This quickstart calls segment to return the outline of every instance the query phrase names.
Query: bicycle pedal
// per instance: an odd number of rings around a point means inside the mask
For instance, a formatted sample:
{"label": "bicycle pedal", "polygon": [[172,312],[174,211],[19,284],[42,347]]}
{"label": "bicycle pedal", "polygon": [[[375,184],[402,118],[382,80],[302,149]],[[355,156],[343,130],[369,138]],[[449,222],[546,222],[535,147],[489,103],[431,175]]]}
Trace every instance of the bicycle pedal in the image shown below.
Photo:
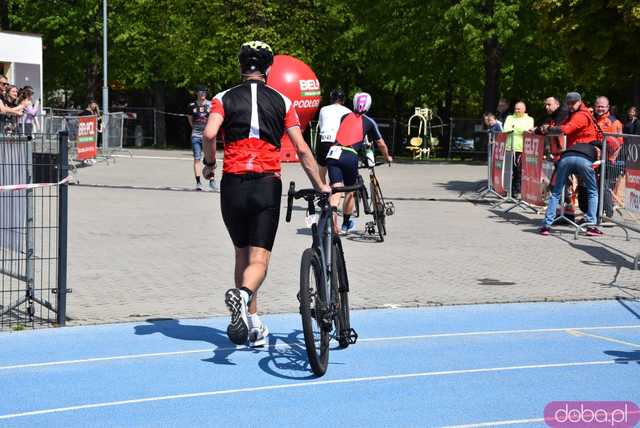
{"label": "bicycle pedal", "polygon": [[350,328],[347,334],[348,334],[348,337],[347,337],[349,344],[353,345],[354,344],[357,342],[358,336],[357,332],[352,328]]}
{"label": "bicycle pedal", "polygon": [[322,319],[321,323],[324,330],[330,332],[333,330],[333,323],[332,319],[327,319],[326,317]]}
{"label": "bicycle pedal", "polygon": [[393,203],[394,202],[387,202],[385,205],[385,212],[387,216],[391,216],[395,214],[395,207]]}
{"label": "bicycle pedal", "polygon": [[367,222],[365,226],[365,229],[368,234],[372,235],[376,233],[376,227],[374,222],[370,221],[371,222]]}

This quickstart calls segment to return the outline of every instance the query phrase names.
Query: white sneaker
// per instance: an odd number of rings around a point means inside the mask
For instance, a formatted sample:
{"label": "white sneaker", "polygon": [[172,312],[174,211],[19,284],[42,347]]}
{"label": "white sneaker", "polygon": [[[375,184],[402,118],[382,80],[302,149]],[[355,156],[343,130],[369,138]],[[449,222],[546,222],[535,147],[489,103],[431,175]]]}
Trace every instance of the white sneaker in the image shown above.
{"label": "white sneaker", "polygon": [[267,344],[267,337],[269,334],[269,329],[263,324],[259,327],[255,327],[250,329],[249,336],[249,346],[253,348],[256,347],[261,347]]}
{"label": "white sneaker", "polygon": [[229,289],[225,294],[225,303],[231,313],[231,320],[227,330],[228,337],[234,344],[241,345],[247,341],[248,337],[247,301],[245,301],[243,295],[239,289],[233,288],[235,289]]}

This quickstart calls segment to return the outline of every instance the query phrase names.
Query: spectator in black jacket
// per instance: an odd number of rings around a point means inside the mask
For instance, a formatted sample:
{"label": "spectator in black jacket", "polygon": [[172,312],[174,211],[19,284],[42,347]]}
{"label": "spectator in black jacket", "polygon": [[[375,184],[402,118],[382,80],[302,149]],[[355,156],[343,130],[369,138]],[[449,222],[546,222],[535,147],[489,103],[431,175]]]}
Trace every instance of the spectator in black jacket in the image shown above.
{"label": "spectator in black jacket", "polygon": [[510,112],[510,105],[509,101],[505,98],[500,98],[500,99],[498,103],[496,115],[495,115],[497,120],[504,126],[507,116],[509,116]]}
{"label": "spectator in black jacket", "polygon": [[624,124],[623,129],[623,133],[625,134],[640,135],[640,120],[638,117],[637,109],[634,105],[628,109],[627,115],[629,120]]}

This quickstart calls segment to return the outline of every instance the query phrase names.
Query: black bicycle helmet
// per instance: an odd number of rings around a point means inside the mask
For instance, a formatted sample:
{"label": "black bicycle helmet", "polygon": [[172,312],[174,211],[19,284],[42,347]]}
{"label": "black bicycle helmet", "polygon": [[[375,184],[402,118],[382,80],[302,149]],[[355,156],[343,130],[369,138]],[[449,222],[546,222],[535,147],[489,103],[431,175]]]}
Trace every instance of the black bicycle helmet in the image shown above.
{"label": "black bicycle helmet", "polygon": [[248,74],[258,71],[264,75],[266,75],[266,71],[273,62],[273,52],[269,45],[260,41],[250,41],[242,45],[239,52],[238,57],[242,74]]}
{"label": "black bicycle helmet", "polygon": [[334,103],[338,101],[344,102],[345,98],[345,94],[343,90],[340,88],[334,88],[330,93],[330,97],[331,103]]}
{"label": "black bicycle helmet", "polygon": [[195,86],[195,89],[196,93],[201,92],[208,92],[208,88],[204,85],[199,84]]}

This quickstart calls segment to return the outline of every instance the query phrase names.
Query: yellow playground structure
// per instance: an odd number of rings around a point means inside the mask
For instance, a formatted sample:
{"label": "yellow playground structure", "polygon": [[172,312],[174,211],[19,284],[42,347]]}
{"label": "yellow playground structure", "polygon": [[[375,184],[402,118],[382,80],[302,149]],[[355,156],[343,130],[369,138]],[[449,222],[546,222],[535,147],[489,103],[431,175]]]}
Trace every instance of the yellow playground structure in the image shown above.
{"label": "yellow playground structure", "polygon": [[[427,107],[415,107],[415,113],[408,119],[407,129],[408,143],[406,149],[410,151],[414,160],[418,160],[429,159],[432,151],[434,151],[439,142],[438,138],[433,136],[433,129],[437,128],[441,129],[440,134],[442,134],[443,123],[441,118],[433,113],[433,111]],[[412,122],[415,118],[418,122],[417,129],[417,134],[412,137]],[[432,125],[434,120],[440,123],[436,125]],[[417,125],[413,125],[414,130]]]}

